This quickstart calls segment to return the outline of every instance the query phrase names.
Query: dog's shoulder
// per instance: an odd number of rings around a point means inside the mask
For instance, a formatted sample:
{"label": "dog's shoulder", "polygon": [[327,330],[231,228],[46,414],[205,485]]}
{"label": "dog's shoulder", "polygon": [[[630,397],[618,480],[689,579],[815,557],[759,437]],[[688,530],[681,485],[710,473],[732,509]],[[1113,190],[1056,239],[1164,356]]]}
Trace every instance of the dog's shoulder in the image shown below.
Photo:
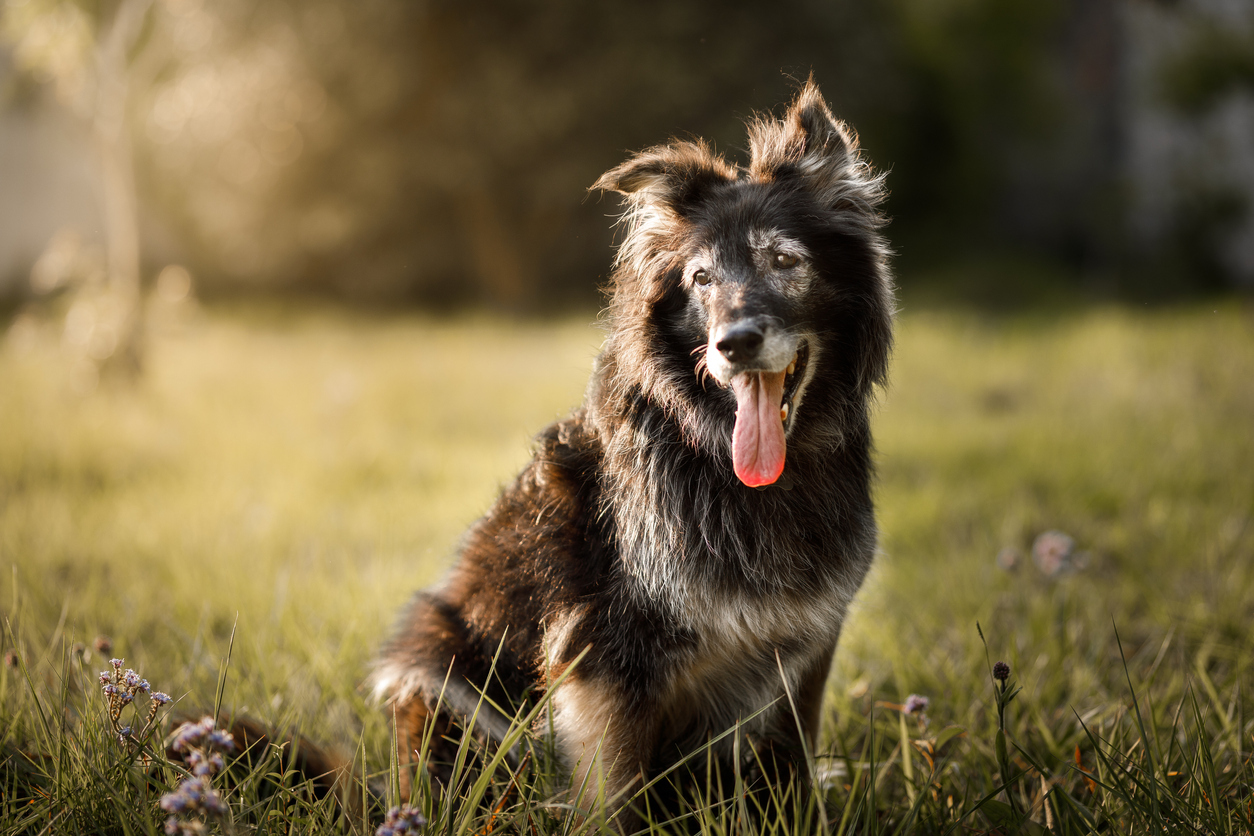
{"label": "dog's shoulder", "polygon": [[559,478],[582,483],[594,480],[602,458],[600,440],[591,428],[584,408],[579,408],[565,419],[551,424],[536,436],[534,457],[531,469],[537,471],[537,476],[542,479]]}
{"label": "dog's shoulder", "polygon": [[[582,409],[548,427],[536,436],[533,457],[466,536],[454,577],[464,578],[467,585],[497,593],[506,588],[523,589],[530,603],[578,596],[591,581],[584,577],[605,570],[606,549],[599,547],[606,539],[596,535],[599,523],[601,446],[594,433],[590,431]],[[541,603],[536,616],[546,608]]]}

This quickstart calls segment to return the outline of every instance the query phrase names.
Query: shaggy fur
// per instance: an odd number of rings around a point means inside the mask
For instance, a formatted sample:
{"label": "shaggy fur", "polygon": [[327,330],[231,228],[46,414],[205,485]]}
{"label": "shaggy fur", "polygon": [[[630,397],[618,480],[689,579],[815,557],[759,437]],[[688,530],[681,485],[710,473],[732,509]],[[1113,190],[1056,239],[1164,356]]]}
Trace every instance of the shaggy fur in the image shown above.
{"label": "shaggy fur", "polygon": [[[483,693],[503,707],[535,698],[587,648],[588,652],[553,695],[548,725],[576,787],[585,776],[604,781],[608,796],[618,795],[746,717],[745,733],[787,763],[799,764],[817,732],[824,685],[843,619],[876,551],[868,403],[875,385],[884,382],[894,304],[880,214],[884,180],[862,159],[854,132],[833,118],[814,83],[806,83],[782,119],[760,118],[749,125],[751,159],[747,168],[732,166],[700,142],[675,141],[640,153],[601,177],[593,187],[625,195],[624,233],[610,287],[609,335],[595,366],[583,406],[540,434],[534,459],[466,536],[457,563],[442,586],[416,594],[373,670],[372,686],[395,714],[401,763],[413,762],[427,722],[465,721]],[[499,740],[509,721],[484,705],[476,731]],[[795,718],[785,696],[785,683],[798,709]],[[715,755],[731,758],[731,738]]]}

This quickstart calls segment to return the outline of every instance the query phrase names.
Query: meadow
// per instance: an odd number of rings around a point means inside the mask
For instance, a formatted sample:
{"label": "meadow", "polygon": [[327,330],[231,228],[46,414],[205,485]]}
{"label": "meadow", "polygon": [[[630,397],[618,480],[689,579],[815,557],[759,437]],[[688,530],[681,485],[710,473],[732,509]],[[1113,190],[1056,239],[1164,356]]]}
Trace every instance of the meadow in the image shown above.
{"label": "meadow", "polygon": [[[1254,816],[1254,311],[1237,301],[1154,309],[1117,305],[1005,313],[905,305],[890,380],[875,409],[882,553],[844,631],[829,687],[823,742],[813,762],[820,800],[789,794],[704,799],[678,827],[701,833],[1250,833]],[[160,758],[146,765],[115,738],[97,676],[117,656],[194,717],[216,705],[337,748],[389,793],[388,723],[359,688],[393,618],[413,590],[439,580],[460,536],[528,457],[530,436],[579,402],[601,335],[591,315],[538,323],[481,315],[365,314],[312,304],[238,303],[171,310],[149,327],[146,370],[137,381],[94,380],[66,351],[59,319],[28,314],[11,323],[0,345],[0,626],[6,659],[0,677],[0,832],[158,833],[167,817],[158,800],[184,774]],[[602,826],[563,813],[551,764],[539,756],[516,769],[475,777],[425,807],[430,833],[570,833]],[[338,832],[344,824],[373,833],[372,810],[309,798],[277,753],[227,785],[223,832]],[[1008,682],[992,678],[992,662],[1009,664]]]}

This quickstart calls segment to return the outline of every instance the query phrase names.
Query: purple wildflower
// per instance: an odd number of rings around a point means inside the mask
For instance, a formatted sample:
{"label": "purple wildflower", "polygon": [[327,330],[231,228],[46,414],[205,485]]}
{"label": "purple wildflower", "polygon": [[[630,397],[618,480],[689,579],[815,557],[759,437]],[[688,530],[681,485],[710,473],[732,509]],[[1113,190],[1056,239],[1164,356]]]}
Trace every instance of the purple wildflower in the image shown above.
{"label": "purple wildflower", "polygon": [[[175,790],[162,798],[161,807],[169,812],[198,812],[209,816],[220,817],[226,814],[228,808],[224,800],[211,786],[211,777],[224,768],[225,763],[221,753],[210,751],[211,747],[228,751],[234,748],[233,735],[217,728],[215,718],[207,716],[195,722],[185,722],[176,729],[170,744],[171,749],[182,756],[191,773]],[[167,833],[183,835],[203,832],[205,823],[201,821],[185,821],[172,816],[166,823]],[[156,691],[151,697],[155,703],[159,697],[169,701],[169,696]]]}
{"label": "purple wildflower", "polygon": [[930,701],[928,697],[915,694],[912,694],[907,697],[904,708],[905,713],[910,714],[916,714],[923,713],[928,708]]}
{"label": "purple wildflower", "polygon": [[1040,534],[1035,540],[1032,548],[1033,556],[1039,568],[1047,577],[1055,577],[1072,569],[1072,558],[1076,544],[1072,537],[1061,531],[1052,530]]}
{"label": "purple wildflower", "polygon": [[186,790],[186,783],[176,788],[176,791],[163,795],[160,801],[160,808],[166,811],[175,813],[182,812],[188,809],[190,805],[190,797]]}
{"label": "purple wildflower", "polygon": [[218,729],[213,729],[208,736],[208,741],[209,745],[228,752],[233,751],[235,747],[233,735],[231,733]]}
{"label": "purple wildflower", "polygon": [[[221,818],[227,811],[227,806],[217,791],[212,788],[208,774],[196,774],[186,779],[176,787],[174,791],[163,795],[160,801],[160,807],[167,812],[179,814],[192,813],[200,813]],[[203,829],[203,823],[181,821],[173,816],[165,822],[167,833],[197,832]]]}
{"label": "purple wildflower", "polygon": [[188,761],[191,766],[191,770],[194,775],[207,777],[215,774],[224,768],[224,760],[220,754],[214,753],[206,757],[196,750],[189,756]]}
{"label": "purple wildflower", "polygon": [[181,795],[187,802],[188,806],[195,808],[200,805],[207,792],[213,792],[206,781],[200,777],[193,777],[185,780],[177,789],[175,795]]}
{"label": "purple wildflower", "polygon": [[191,768],[192,774],[197,776],[206,777],[213,775],[215,771],[213,767],[210,763],[199,750],[193,750],[188,757],[188,763]]}
{"label": "purple wildflower", "polygon": [[164,832],[169,836],[204,836],[210,831],[204,821],[196,820],[184,820],[172,815],[165,821]]}
{"label": "purple wildflower", "polygon": [[206,717],[195,723],[185,723],[177,729],[171,747],[174,751],[185,755],[184,759],[194,773],[198,775],[211,775],[221,770],[224,766],[224,760],[220,754],[208,751],[211,747],[226,751],[234,751],[234,739],[230,733],[214,728],[214,720],[210,717]]}
{"label": "purple wildflower", "polygon": [[207,716],[196,722],[184,722],[176,731],[171,747],[176,752],[183,753],[200,744],[214,727],[215,723],[213,718]]}
{"label": "purple wildflower", "polygon": [[114,658],[109,661],[111,665],[115,670],[120,670],[125,660],[118,658]]}
{"label": "purple wildflower", "polygon": [[227,806],[218,793],[214,790],[207,788],[201,800],[201,807],[205,813],[215,816],[223,816],[227,811]]}
{"label": "purple wildflower", "polygon": [[390,809],[384,821],[376,831],[376,836],[417,836],[427,821],[418,809],[407,805]]}
{"label": "purple wildflower", "polygon": [[152,693],[151,696],[152,701],[159,705],[165,705],[171,702],[172,698],[164,692],[157,691]]}
{"label": "purple wildflower", "polygon": [[171,743],[171,747],[173,751],[180,753],[187,751],[192,745],[199,743],[203,735],[200,731],[197,724],[189,723],[185,723],[177,730]]}
{"label": "purple wildflower", "polygon": [[994,664],[992,672],[994,679],[1001,682],[1005,682],[1010,677],[1010,667],[1005,661],[1000,661]]}

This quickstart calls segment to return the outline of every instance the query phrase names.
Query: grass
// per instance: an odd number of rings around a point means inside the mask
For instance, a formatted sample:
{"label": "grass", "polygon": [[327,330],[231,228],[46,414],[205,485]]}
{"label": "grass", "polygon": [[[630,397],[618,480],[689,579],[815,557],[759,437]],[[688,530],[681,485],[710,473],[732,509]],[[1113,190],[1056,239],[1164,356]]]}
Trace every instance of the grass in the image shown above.
{"label": "grass", "polygon": [[[831,683],[822,749],[814,760],[827,803],[819,807],[783,787],[773,795],[711,798],[693,806],[688,828],[703,833],[1191,832],[1244,833],[1254,827],[1254,637],[1254,315],[1236,303],[1150,311],[1108,307],[1046,315],[907,310],[901,317],[891,385],[876,408],[883,553],[846,626]],[[254,306],[188,311],[153,328],[147,373],[134,387],[106,381],[85,393],[53,320],[21,317],[0,344],[0,624],[17,666],[0,666],[0,831],[158,833],[165,816],[155,803],[181,776],[174,764],[139,770],[113,739],[95,677],[108,660],[90,647],[97,636],[186,711],[215,704],[335,745],[386,787],[389,729],[358,688],[372,655],[410,591],[438,580],[461,533],[526,459],[530,435],[578,402],[601,334],[584,320],[543,324]],[[440,833],[595,830],[556,807],[562,781],[541,747],[526,763],[486,776],[467,765],[463,787],[425,810]],[[308,799],[274,751],[233,784],[229,831],[333,832],[335,805]],[[1048,576],[1032,562],[1032,541],[1048,529],[1067,532],[1085,556],[1078,571]],[[931,699],[924,718],[898,710],[912,692]],[[1011,691],[995,688],[989,662],[1009,662]]]}

